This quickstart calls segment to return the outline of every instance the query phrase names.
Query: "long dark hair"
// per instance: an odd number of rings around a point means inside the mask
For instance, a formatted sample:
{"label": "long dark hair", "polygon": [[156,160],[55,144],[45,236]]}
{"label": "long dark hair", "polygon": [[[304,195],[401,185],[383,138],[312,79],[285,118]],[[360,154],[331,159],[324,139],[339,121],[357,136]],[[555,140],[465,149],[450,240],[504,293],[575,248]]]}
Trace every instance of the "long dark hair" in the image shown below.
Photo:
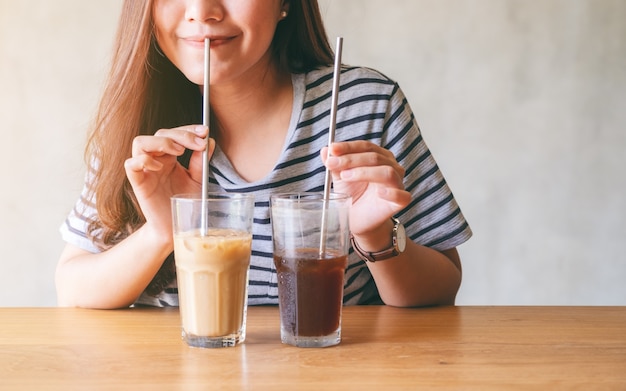
{"label": "long dark hair", "polygon": [[[113,50],[111,66],[85,151],[85,156],[91,175],[86,203],[95,203],[98,216],[90,216],[88,233],[102,250],[113,246],[146,222],[140,209],[130,184],[124,174],[124,161],[131,156],[132,139],[141,134],[153,134],[159,129],[201,122],[201,96],[199,88],[191,82],[160,52],[154,36],[153,0],[124,0]],[[277,26],[271,49],[279,69],[284,72],[301,73],[332,64],[333,56],[321,17],[317,0],[289,0],[289,13]],[[155,278],[154,283],[171,279],[162,269]]]}
{"label": "long dark hair", "polygon": [[278,24],[274,37],[273,44],[274,55],[277,62],[283,70],[287,70],[292,73],[304,73],[325,65],[333,64],[333,53],[328,41],[324,26],[321,17],[317,0],[290,0],[289,5],[289,15]]}

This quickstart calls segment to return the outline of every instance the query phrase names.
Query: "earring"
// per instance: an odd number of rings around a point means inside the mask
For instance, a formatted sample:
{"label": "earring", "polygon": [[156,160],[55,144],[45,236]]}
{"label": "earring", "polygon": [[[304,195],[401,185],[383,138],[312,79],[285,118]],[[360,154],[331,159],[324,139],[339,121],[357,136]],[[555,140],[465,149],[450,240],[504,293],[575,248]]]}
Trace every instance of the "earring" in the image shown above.
{"label": "earring", "polygon": [[286,18],[288,14],[287,11],[283,10],[280,14],[281,18],[282,19]]}

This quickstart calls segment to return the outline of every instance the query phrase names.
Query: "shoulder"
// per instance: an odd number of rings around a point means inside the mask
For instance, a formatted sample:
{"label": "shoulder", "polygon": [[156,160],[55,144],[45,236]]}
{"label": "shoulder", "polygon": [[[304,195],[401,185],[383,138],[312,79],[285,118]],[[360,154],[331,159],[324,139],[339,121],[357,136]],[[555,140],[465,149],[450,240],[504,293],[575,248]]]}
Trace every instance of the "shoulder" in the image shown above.
{"label": "shoulder", "polygon": [[[359,66],[353,66],[343,65],[341,69],[340,83],[343,92],[353,88],[383,91],[392,91],[399,87],[396,82],[381,72],[375,69]],[[311,91],[328,90],[332,89],[333,71],[333,67],[325,67],[308,72],[304,76],[304,80],[307,91]]]}
{"label": "shoulder", "polygon": [[383,73],[375,69],[366,67],[356,66],[343,66],[342,69],[342,77],[346,80],[365,80],[373,82],[376,82],[387,85],[395,85],[396,82]]}

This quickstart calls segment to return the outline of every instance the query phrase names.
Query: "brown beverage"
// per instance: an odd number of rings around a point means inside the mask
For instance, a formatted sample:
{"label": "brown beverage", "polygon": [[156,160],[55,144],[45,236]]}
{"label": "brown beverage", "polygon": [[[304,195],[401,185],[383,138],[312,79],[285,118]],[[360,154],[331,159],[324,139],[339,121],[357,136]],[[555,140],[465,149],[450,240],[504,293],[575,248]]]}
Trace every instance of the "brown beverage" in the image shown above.
{"label": "brown beverage", "polygon": [[183,330],[187,335],[207,337],[219,337],[237,333],[241,330],[244,319],[247,292],[248,272],[251,250],[251,235],[246,232],[227,229],[209,229],[206,236],[201,236],[198,231],[175,235],[174,240],[179,299]]}
{"label": "brown beverage", "polygon": [[274,261],[278,276],[279,302],[281,323],[283,328],[295,337],[310,337],[327,336],[337,331],[340,327],[341,309],[343,297],[343,286],[345,269],[347,265],[347,255],[339,255],[327,252],[320,258],[319,249],[302,249],[297,252],[295,257],[287,257],[274,254]]}

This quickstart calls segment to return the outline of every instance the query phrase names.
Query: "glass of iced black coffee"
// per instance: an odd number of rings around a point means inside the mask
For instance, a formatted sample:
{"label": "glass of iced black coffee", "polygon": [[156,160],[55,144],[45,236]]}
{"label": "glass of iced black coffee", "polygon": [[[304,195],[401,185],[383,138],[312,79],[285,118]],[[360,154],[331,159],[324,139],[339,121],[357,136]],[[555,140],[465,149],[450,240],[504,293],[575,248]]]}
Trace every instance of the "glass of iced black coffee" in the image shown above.
{"label": "glass of iced black coffee", "polygon": [[349,244],[349,234],[348,217],[351,201],[350,197],[342,194],[332,193],[325,199],[323,193],[288,193],[271,195],[271,216],[273,235],[274,263],[277,271],[280,318],[281,322],[281,339],[283,343],[301,347],[323,347],[337,345],[341,340],[341,320],[344,280]]}

